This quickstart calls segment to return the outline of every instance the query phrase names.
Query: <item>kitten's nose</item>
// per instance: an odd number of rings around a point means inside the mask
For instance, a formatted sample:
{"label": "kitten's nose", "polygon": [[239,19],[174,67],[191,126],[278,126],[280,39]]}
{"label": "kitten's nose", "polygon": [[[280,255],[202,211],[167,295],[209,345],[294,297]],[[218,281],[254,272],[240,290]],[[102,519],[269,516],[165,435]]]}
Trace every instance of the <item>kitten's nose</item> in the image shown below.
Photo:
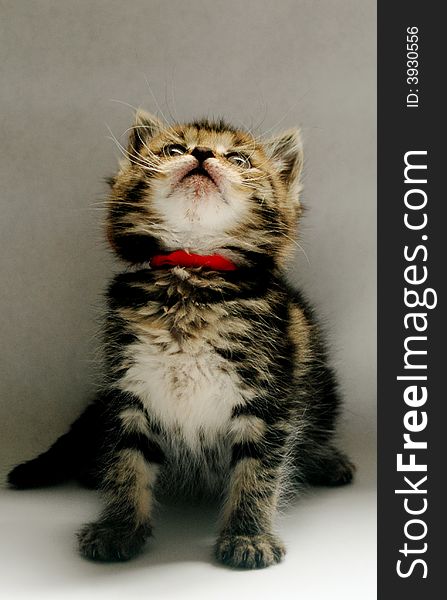
{"label": "kitten's nose", "polygon": [[191,153],[199,162],[201,165],[206,159],[214,157],[214,153],[208,148],[204,147],[195,147]]}

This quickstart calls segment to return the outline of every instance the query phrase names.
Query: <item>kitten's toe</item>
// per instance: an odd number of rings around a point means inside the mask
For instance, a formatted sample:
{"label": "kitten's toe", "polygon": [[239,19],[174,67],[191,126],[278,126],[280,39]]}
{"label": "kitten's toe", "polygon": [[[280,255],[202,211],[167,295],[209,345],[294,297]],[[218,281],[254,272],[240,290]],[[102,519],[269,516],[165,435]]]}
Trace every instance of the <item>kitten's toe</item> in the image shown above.
{"label": "kitten's toe", "polygon": [[79,544],[79,549],[82,556],[89,559],[99,561],[125,561],[130,559],[140,552],[147,538],[151,532],[151,528],[147,525],[142,525],[132,528],[105,521],[98,521],[84,526],[77,535]]}
{"label": "kitten's toe", "polygon": [[325,483],[325,485],[332,486],[342,486],[351,483],[354,477],[356,467],[347,456],[342,453],[337,451],[330,465],[330,469],[327,469]]}
{"label": "kitten's toe", "polygon": [[217,560],[229,566],[237,568],[252,569],[264,568],[280,562],[285,554],[285,548],[281,541],[272,534],[264,534],[255,536],[233,535],[222,535],[218,540],[215,549],[215,555]]}
{"label": "kitten's toe", "polygon": [[43,487],[56,484],[64,480],[69,478],[69,475],[56,468],[43,458],[38,456],[37,458],[24,462],[16,466],[8,473],[7,480],[9,486],[18,489],[25,489]]}
{"label": "kitten's toe", "polygon": [[310,485],[323,486],[341,486],[351,483],[354,477],[356,467],[344,453],[334,448],[330,448],[326,456],[325,454],[316,465],[312,465],[312,468],[307,477],[307,480]]}

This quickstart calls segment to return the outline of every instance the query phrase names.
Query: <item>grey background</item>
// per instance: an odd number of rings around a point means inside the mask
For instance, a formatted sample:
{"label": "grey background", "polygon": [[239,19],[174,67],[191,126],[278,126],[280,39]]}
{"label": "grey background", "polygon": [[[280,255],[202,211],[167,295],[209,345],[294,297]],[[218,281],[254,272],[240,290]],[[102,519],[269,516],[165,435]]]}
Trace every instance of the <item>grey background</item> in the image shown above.
{"label": "grey background", "polygon": [[302,226],[300,242],[308,257],[298,250],[291,277],[302,284],[323,318],[346,404],[340,436],[363,471],[373,482],[375,415],[375,126],[375,2],[371,0],[311,1],[302,0],[186,1],[49,0],[29,1],[1,1],[1,138],[0,307],[2,358],[0,365],[1,403],[0,434],[2,470],[46,447],[73,421],[94,391],[98,320],[102,304],[101,294],[113,270],[117,268],[103,240],[101,203],[107,190],[102,179],[115,170],[117,153],[106,126],[119,137],[131,123],[132,110],[127,103],[182,120],[203,115],[220,115],[261,132],[274,132],[299,124],[303,130],[306,159],[304,200],[309,210]]}

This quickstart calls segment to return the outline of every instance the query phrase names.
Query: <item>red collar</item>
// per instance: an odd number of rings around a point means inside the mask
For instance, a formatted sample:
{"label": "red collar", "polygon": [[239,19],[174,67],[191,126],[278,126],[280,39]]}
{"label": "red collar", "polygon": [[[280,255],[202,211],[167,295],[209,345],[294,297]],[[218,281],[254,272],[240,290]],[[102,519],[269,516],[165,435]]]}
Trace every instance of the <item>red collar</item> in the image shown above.
{"label": "red collar", "polygon": [[230,260],[220,255],[202,255],[190,253],[183,250],[177,250],[171,253],[154,255],[150,261],[151,268],[160,268],[165,266],[198,267],[203,267],[218,271],[232,271],[237,269],[237,266]]}

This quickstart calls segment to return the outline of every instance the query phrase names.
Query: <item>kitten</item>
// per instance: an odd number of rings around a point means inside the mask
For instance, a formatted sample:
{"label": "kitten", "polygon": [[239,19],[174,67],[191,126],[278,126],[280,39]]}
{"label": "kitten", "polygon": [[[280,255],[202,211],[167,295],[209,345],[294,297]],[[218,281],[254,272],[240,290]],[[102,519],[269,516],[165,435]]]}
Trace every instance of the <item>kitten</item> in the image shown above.
{"label": "kitten", "polygon": [[340,401],[312,311],[302,297],[285,282],[284,273],[301,211],[299,199],[302,152],[298,131],[290,131],[265,143],[225,123],[205,120],[183,125],[166,126],[147,113],[138,112],[124,161],[111,183],[107,222],[108,239],[117,255],[128,265],[107,289],[108,312],[104,328],[105,376],[102,391],[69,430],[47,452],[11,470],[8,483],[20,489],[74,478],[103,490],[106,505],[98,521],[86,525],[78,535],[81,555],[94,560],[126,560],[138,553],[151,533],[154,498],[162,494],[202,492],[223,495],[222,528],[214,550],[218,560],[233,567],[262,568],[280,561],[286,550],[273,529],[278,502],[288,490],[308,484],[339,485],[352,480],[353,464],[331,444]]}

